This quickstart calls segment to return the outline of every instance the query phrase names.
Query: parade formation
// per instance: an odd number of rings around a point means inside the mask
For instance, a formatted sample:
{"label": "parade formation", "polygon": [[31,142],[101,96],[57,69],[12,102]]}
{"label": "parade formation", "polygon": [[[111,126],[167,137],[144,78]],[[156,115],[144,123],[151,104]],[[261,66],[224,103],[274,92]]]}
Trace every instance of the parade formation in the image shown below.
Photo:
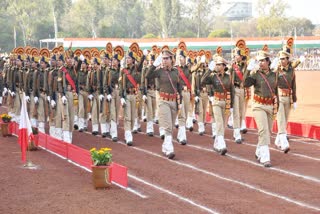
{"label": "parade formation", "polygon": [[[67,143],[72,143],[72,132],[86,132],[90,123],[93,136],[99,134],[104,138],[111,138],[113,142],[117,142],[119,121],[123,119],[125,143],[129,146],[135,145],[134,134],[141,131],[141,123],[146,122],[147,137],[154,136],[154,124],[159,124],[160,135],[163,140],[162,153],[171,160],[175,157],[173,142],[174,137],[182,145],[188,144],[186,131],[197,132],[201,137],[205,132],[205,125],[212,126],[212,150],[224,156],[228,151],[224,136],[227,125],[233,129],[234,143],[241,144],[247,131],[245,118],[249,100],[252,100],[252,110],[258,129],[258,140],[255,154],[258,161],[265,167],[271,167],[269,144],[274,143],[278,149],[286,153],[290,150],[286,129],[291,109],[297,109],[297,101],[295,69],[300,63],[292,60],[293,48],[293,40],[291,37],[272,61],[267,44],[252,57],[244,39],[237,40],[229,61],[224,58],[222,48],[218,47],[214,52],[201,50],[197,51],[188,50],[186,43],[182,41],[174,48],[153,46],[151,50],[141,50],[138,43],[132,43],[126,53],[121,46],[113,47],[111,43],[107,43],[105,49],[87,48],[73,50],[71,45],[66,51],[61,45],[50,50],[46,48],[38,49],[30,46],[15,48],[5,62],[0,79],[1,104],[5,103],[8,107],[8,112],[18,124],[20,119],[21,102],[27,101],[28,113],[33,127],[44,133],[48,125],[50,135]],[[273,119],[277,119],[278,130],[276,142],[270,142]],[[174,127],[178,128],[178,136],[173,136]],[[210,122],[206,120],[208,114],[212,117]]]}

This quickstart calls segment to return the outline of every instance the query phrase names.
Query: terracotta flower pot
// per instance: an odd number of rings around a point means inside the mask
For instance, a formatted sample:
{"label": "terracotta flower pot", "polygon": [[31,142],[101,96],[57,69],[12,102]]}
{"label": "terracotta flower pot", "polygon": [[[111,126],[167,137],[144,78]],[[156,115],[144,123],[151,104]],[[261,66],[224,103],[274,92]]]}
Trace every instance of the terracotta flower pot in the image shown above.
{"label": "terracotta flower pot", "polygon": [[98,166],[92,165],[92,174],[93,184],[95,188],[105,188],[110,186],[111,184],[112,167],[109,165],[102,166]]}
{"label": "terracotta flower pot", "polygon": [[9,123],[1,123],[1,128],[2,136],[5,137],[10,135],[9,132]]}

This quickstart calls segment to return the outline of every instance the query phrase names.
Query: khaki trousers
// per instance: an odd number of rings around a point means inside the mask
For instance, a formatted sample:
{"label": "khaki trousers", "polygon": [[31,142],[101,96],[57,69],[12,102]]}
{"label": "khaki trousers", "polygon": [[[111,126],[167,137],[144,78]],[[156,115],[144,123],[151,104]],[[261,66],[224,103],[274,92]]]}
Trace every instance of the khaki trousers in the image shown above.
{"label": "khaki trousers", "polygon": [[13,110],[12,110],[15,115],[15,116],[19,116],[21,112],[21,102],[22,94],[21,92],[18,92],[14,95],[16,96],[12,99],[14,99],[14,103]]}
{"label": "khaki trousers", "polygon": [[221,101],[214,99],[212,107],[215,120],[216,126],[216,135],[219,136],[224,136],[226,123],[227,117],[227,116],[225,113],[226,102],[225,101]]}
{"label": "khaki trousers", "polygon": [[136,95],[136,108],[138,120],[141,120],[142,118],[142,110],[143,102],[142,95],[140,90],[139,89]]}
{"label": "khaki trousers", "polygon": [[125,131],[132,131],[134,124],[135,120],[137,111],[136,110],[136,95],[132,94],[128,95],[127,96],[126,103],[124,107],[124,125]]}
{"label": "khaki trousers", "polygon": [[88,93],[85,91],[81,90],[78,96],[78,117],[81,118],[87,119],[87,114],[88,98]]}
{"label": "khaki trousers", "polygon": [[258,129],[258,133],[259,137],[258,142],[258,146],[269,145],[270,143],[270,135],[272,130],[273,120],[273,105],[267,105],[259,104],[254,102],[253,105],[253,113]]}
{"label": "khaki trousers", "polygon": [[57,92],[56,106],[55,123],[55,127],[58,128],[62,128],[62,124],[66,117],[65,108],[63,104],[61,99],[61,95],[57,95],[59,94]]}
{"label": "khaki trousers", "polygon": [[38,122],[43,122],[44,124],[47,120],[47,116],[45,110],[45,105],[47,105],[47,98],[46,93],[41,93],[38,100],[37,110],[38,114]]}
{"label": "khaki trousers", "polygon": [[190,103],[190,93],[187,91],[182,91],[182,106],[179,112],[178,117],[179,122],[179,126],[186,126],[186,122],[188,111],[189,113]]}
{"label": "khaki trousers", "polygon": [[280,96],[279,99],[279,108],[277,114],[277,118],[278,134],[285,134],[287,133],[286,130],[289,116],[291,108],[290,103],[290,96]]}
{"label": "khaki trousers", "polygon": [[159,101],[159,113],[158,111],[159,117],[159,123],[160,127],[163,127],[165,131],[165,135],[168,136],[172,136],[173,130],[173,128],[177,114],[177,105],[176,101],[165,101],[160,98]]}
{"label": "khaki trousers", "polygon": [[119,117],[120,106],[120,102],[119,89],[113,89],[112,94],[111,93],[112,97],[111,102],[109,107],[110,111],[110,119],[117,123],[118,123]]}
{"label": "khaki trousers", "polygon": [[241,121],[245,118],[243,117],[245,105],[244,89],[236,88],[235,89],[235,93],[233,105],[233,128],[236,129],[241,127]]}
{"label": "khaki trousers", "polygon": [[153,121],[153,120],[155,117],[157,106],[156,95],[156,91],[154,90],[148,89],[147,94],[147,108],[144,108],[148,111],[146,112],[147,116],[147,121]]}
{"label": "khaki trousers", "polygon": [[74,117],[75,113],[74,115],[73,95],[74,94],[70,91],[67,91],[65,95],[67,99],[67,103],[66,104],[62,104],[64,109],[65,120],[63,120],[62,127],[63,131],[67,131],[71,132],[73,131]]}
{"label": "khaki trousers", "polygon": [[100,103],[99,98],[99,94],[98,92],[94,92],[93,94],[92,103],[91,115],[92,125],[98,125],[99,123],[99,109]]}
{"label": "khaki trousers", "polygon": [[199,102],[199,113],[198,122],[202,122],[203,123],[205,122],[206,114],[208,103],[209,99],[208,101],[208,93],[206,92],[202,92],[200,93]]}

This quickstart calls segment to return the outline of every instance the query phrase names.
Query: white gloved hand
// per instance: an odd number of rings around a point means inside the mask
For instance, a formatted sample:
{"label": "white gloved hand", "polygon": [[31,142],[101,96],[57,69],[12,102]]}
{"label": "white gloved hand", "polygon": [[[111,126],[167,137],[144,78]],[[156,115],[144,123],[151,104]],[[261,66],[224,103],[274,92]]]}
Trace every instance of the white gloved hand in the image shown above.
{"label": "white gloved hand", "polygon": [[3,97],[4,96],[7,94],[8,90],[5,86],[3,90],[3,91],[2,95],[3,93]]}
{"label": "white gloved hand", "polygon": [[122,106],[126,105],[126,102],[124,98],[121,98],[120,101]]}
{"label": "white gloved hand", "polygon": [[47,101],[50,102],[51,98],[50,96],[47,96]]}
{"label": "white gloved hand", "polygon": [[54,100],[51,100],[50,103],[53,109],[55,107],[56,103]]}
{"label": "white gloved hand", "polygon": [[107,95],[107,100],[110,102],[112,99],[112,95],[110,94]]}
{"label": "white gloved hand", "polygon": [[199,103],[197,102],[199,102],[199,97],[197,95],[195,98],[195,102]]}
{"label": "white gloved hand", "polygon": [[147,100],[147,96],[145,95],[143,95],[142,98],[145,102]]}
{"label": "white gloved hand", "polygon": [[297,103],[295,101],[293,104],[293,110],[296,110],[297,106]]}
{"label": "white gloved hand", "polygon": [[29,96],[25,96],[26,103],[27,101],[29,104],[30,100],[30,97]]}
{"label": "white gloved hand", "polygon": [[256,63],[255,59],[250,59],[248,64],[247,69],[249,71],[253,70],[256,66],[257,63]]}
{"label": "white gloved hand", "polygon": [[83,55],[81,54],[79,58],[81,61],[84,61],[85,59]]}
{"label": "white gloved hand", "polygon": [[91,100],[93,99],[93,95],[91,93],[89,96],[88,94],[88,99]]}
{"label": "white gloved hand", "polygon": [[61,99],[63,104],[66,104],[67,103],[67,99],[64,95]]}
{"label": "white gloved hand", "polygon": [[230,108],[230,113],[233,113],[233,108]]}
{"label": "white gloved hand", "polygon": [[146,56],[148,55],[148,50],[146,49],[143,50],[143,55]]}
{"label": "white gloved hand", "polygon": [[206,58],[205,55],[202,55],[200,61],[201,63],[205,63],[206,62]]}
{"label": "white gloved hand", "polygon": [[99,100],[102,101],[104,99],[104,95],[100,94],[99,96]]}
{"label": "white gloved hand", "polygon": [[276,69],[278,65],[279,61],[279,58],[277,57],[273,59],[271,64],[270,67],[272,69]]}
{"label": "white gloved hand", "polygon": [[15,92],[11,92],[11,96],[14,97],[15,96]]}
{"label": "white gloved hand", "polygon": [[35,104],[38,103],[38,97],[34,97],[34,100]]}
{"label": "white gloved hand", "polygon": [[215,97],[211,96],[210,95],[209,100],[212,104],[214,102],[214,98]]}
{"label": "white gloved hand", "polygon": [[160,54],[155,60],[153,64],[156,68],[157,67],[161,65],[162,58],[162,54]]}
{"label": "white gloved hand", "polygon": [[213,71],[215,67],[215,63],[216,62],[212,61],[210,62],[208,67],[210,71]]}
{"label": "white gloved hand", "polygon": [[120,62],[120,66],[121,68],[125,68],[126,64],[126,59],[124,56],[123,58]]}

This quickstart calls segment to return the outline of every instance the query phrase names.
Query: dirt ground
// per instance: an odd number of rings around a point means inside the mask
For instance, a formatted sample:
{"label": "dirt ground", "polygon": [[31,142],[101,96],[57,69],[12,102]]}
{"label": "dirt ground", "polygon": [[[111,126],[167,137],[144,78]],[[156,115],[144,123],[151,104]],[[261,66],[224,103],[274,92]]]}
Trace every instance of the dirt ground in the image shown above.
{"label": "dirt ground", "polygon": [[[273,167],[268,170],[257,163],[254,157],[255,146],[257,141],[257,130],[251,130],[243,136],[245,140],[242,145],[235,144],[232,139],[232,131],[227,128],[226,133],[228,152],[226,156],[220,156],[212,150],[211,126],[206,125],[206,135],[200,136],[196,131],[187,133],[188,143],[185,147],[175,142],[176,157],[173,161],[165,158],[161,153],[161,147],[162,141],[159,136],[157,124],[155,127],[155,137],[146,136],[144,122],[142,126],[143,132],[134,135],[134,147],[127,147],[123,142],[124,131],[122,122],[120,123],[118,144],[108,139],[93,136],[89,133],[74,132],[73,144],[88,149],[95,147],[112,147],[113,161],[128,167],[129,189],[124,189],[114,185],[107,189],[101,189],[97,190],[93,188],[90,173],[46,151],[42,150],[31,152],[29,158],[40,168],[33,170],[23,168],[20,158],[21,153],[16,137],[0,137],[0,165],[2,169],[0,173],[0,213],[180,213],[320,213],[320,144],[319,140],[290,136],[291,152],[284,154],[271,145],[271,159]],[[297,72],[298,102],[298,109],[292,113],[290,121],[320,125],[320,117],[318,111],[320,104],[318,92],[320,88],[320,72]],[[4,112],[6,108],[0,107],[0,113]],[[174,136],[178,133],[176,128]]]}

